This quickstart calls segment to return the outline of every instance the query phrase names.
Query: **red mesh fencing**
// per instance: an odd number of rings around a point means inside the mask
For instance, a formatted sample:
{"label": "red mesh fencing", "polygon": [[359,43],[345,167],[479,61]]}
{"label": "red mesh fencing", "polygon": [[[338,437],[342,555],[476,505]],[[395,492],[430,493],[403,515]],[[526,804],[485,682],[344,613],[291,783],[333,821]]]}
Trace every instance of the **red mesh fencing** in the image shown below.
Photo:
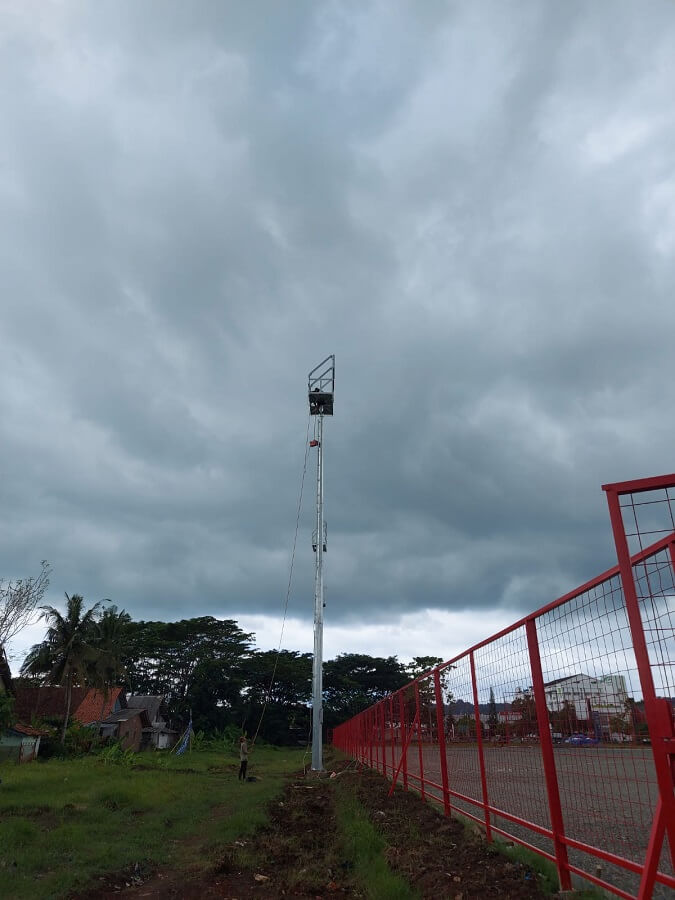
{"label": "red mesh fencing", "polygon": [[619,565],[440,666],[333,730],[333,744],[398,784],[441,806],[447,815],[457,814],[480,824],[488,840],[503,839],[527,846],[557,864],[561,889],[570,889],[577,875],[621,897],[666,897],[675,889],[675,732],[672,724],[675,693],[675,476],[605,486]]}

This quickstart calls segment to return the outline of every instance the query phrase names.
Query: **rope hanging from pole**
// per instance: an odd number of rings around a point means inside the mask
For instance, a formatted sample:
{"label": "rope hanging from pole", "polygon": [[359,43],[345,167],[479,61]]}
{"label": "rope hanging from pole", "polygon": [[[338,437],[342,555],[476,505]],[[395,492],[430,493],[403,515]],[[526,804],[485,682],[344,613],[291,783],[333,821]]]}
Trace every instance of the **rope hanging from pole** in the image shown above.
{"label": "rope hanging from pole", "polygon": [[252,742],[252,746],[254,745],[259,733],[273,687],[283,640],[292,583],[295,556],[304,489],[304,485],[309,451],[309,434],[311,417],[309,414],[305,438],[305,449],[299,496],[297,508],[295,528],[289,572],[280,637],[276,653],[272,674],[257,727]]}

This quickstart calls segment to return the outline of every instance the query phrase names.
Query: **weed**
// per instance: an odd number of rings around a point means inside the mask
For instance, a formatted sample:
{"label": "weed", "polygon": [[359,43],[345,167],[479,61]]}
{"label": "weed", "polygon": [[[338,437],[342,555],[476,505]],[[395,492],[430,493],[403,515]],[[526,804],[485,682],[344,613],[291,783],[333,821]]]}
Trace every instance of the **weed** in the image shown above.
{"label": "weed", "polygon": [[370,822],[366,811],[353,792],[344,790],[339,793],[337,799],[338,821],[341,827],[345,854],[354,867],[354,873],[362,885],[366,896],[371,900],[414,900],[417,896],[409,884],[390,870],[385,858],[386,843]]}
{"label": "weed", "polygon": [[134,751],[130,749],[123,749],[119,742],[114,742],[100,752],[98,758],[106,765],[113,764],[127,767],[131,767],[134,763],[136,759],[136,755]]}

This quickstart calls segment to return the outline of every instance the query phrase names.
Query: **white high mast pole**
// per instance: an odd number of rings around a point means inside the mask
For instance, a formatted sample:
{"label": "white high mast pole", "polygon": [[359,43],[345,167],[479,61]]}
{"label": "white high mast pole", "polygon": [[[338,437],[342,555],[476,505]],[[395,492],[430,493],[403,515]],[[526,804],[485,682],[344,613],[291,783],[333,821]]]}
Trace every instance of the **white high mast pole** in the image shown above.
{"label": "white high mast pole", "polygon": [[[322,736],[323,714],[322,701],[323,685],[322,672],[323,650],[323,619],[324,597],[323,572],[323,537],[315,541],[316,553],[314,612],[313,696],[312,759],[312,769],[319,771],[323,770],[322,755]],[[317,437],[318,441],[317,472],[317,535],[323,536],[323,414],[319,414],[318,419]]]}
{"label": "white high mast pole", "polygon": [[319,417],[315,437],[311,444],[317,448],[316,531],[313,537],[313,546],[316,556],[314,603],[313,701],[312,706],[312,770],[323,771],[322,745],[323,711],[322,705],[323,621],[324,597],[323,568],[323,554],[327,549],[324,516],[323,415],[333,415],[333,398],[334,390],[335,358],[332,354],[310,372],[308,382],[310,414]]}

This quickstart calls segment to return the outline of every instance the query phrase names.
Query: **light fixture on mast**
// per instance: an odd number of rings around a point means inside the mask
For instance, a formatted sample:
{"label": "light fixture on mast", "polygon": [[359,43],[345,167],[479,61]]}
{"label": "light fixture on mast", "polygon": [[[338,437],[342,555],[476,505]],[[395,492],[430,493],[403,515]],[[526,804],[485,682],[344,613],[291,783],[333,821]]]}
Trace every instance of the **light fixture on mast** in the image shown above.
{"label": "light fixture on mast", "polygon": [[[312,709],[312,770],[323,771],[322,748],[322,729],[323,721],[322,698],[323,619],[324,597],[323,570],[323,553],[327,551],[326,532],[323,509],[323,415],[333,415],[334,382],[335,376],[335,356],[331,355],[324,360],[308,374],[308,392],[310,415],[318,417],[317,426],[314,439],[310,442],[310,446],[317,449],[317,490],[316,527],[313,533],[313,548],[316,555],[314,610],[313,700]],[[323,540],[318,539],[321,535]]]}

